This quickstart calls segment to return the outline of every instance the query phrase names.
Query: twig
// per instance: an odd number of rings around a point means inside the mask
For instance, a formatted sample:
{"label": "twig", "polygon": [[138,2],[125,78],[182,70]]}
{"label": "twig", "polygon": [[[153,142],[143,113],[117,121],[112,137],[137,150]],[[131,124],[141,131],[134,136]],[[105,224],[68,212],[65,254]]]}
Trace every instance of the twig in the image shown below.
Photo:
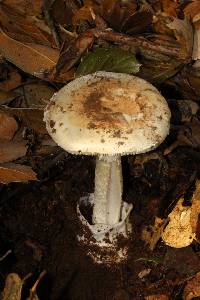
{"label": "twig", "polygon": [[38,278],[30,290],[30,295],[33,295],[35,292],[38,285],[41,280],[46,274],[47,273],[45,269],[42,273],[41,272]]}
{"label": "twig", "polygon": [[32,273],[28,273],[22,280],[23,283],[32,276]]}
{"label": "twig", "polygon": [[12,250],[8,250],[0,259],[0,261],[3,261],[11,252],[12,254]]}
{"label": "twig", "polygon": [[180,58],[180,47],[168,47],[156,44],[150,41],[143,37],[134,37],[125,35],[120,33],[114,32],[110,29],[111,30],[106,30],[92,29],[92,32],[96,38],[101,38],[107,41],[112,42],[124,44],[126,44],[130,46],[135,48],[135,50],[140,50],[140,48],[144,50],[149,50],[158,52],[171,57]]}

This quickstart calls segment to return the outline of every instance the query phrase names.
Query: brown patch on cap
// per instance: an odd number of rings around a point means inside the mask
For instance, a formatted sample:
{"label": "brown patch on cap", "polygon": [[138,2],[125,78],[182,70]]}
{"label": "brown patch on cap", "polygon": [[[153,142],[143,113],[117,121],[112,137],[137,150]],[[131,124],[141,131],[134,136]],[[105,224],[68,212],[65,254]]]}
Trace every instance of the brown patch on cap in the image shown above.
{"label": "brown patch on cap", "polygon": [[118,142],[118,144],[119,146],[124,144],[124,142]]}
{"label": "brown patch on cap", "polygon": [[50,128],[53,128],[55,124],[56,123],[52,120],[50,120],[49,124]]}
{"label": "brown patch on cap", "polygon": [[[73,97],[74,111],[79,111],[80,115],[80,119],[87,123],[87,128],[92,129],[97,128],[117,130],[127,128],[129,125],[126,119],[125,115],[130,116],[135,116],[135,120],[141,112],[148,111],[145,99],[145,96],[140,96],[139,92],[133,92],[133,82],[131,85],[128,81],[119,83],[119,81],[114,79],[109,80],[106,78],[92,84],[82,87],[81,94],[78,90],[76,93],[73,93]],[[143,118],[140,122],[144,123]]]}

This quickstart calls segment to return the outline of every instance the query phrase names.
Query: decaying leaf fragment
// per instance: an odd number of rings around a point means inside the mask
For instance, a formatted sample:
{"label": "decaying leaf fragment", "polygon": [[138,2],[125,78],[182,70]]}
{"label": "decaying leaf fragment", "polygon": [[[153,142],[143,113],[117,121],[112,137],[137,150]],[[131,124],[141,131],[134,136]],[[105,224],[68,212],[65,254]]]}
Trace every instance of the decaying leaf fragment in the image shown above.
{"label": "decaying leaf fragment", "polygon": [[8,77],[4,80],[0,81],[0,88],[1,90],[6,92],[6,91],[8,92],[16,88],[20,85],[22,80],[21,81],[21,76],[17,70],[13,68],[12,67],[11,71],[9,67]]}
{"label": "decaying leaf fragment", "polygon": [[192,279],[188,280],[188,281],[184,289],[183,296],[183,300],[190,300],[195,298],[196,300],[196,297],[200,297],[200,272],[198,272]]}
{"label": "decaying leaf fragment", "polygon": [[23,86],[24,97],[26,102],[26,106],[27,106],[30,108],[43,108],[46,106],[50,99],[56,91],[56,89],[55,89],[49,85],[43,82],[39,82],[35,83],[29,83]]}
{"label": "decaying leaf fragment", "polygon": [[180,146],[188,146],[199,149],[200,143],[200,124],[199,120],[195,117],[194,116],[190,122],[185,122],[179,130],[177,136],[176,141],[167,147],[164,152],[164,155],[167,155],[175,149]]}
{"label": "decaying leaf fragment", "polygon": [[173,210],[169,215],[170,220],[168,224],[162,234],[162,240],[169,246],[177,248],[181,248],[190,245],[195,237],[195,232],[193,232],[193,229],[191,225],[191,208],[188,206],[183,206],[183,202],[184,200],[182,197],[178,202]]}
{"label": "decaying leaf fragment", "polygon": [[[18,274],[14,273],[10,273],[7,277],[5,282],[5,286],[1,296],[1,300],[21,300],[22,289],[24,284],[26,281],[32,274],[30,273],[22,279],[20,278]],[[25,299],[27,300],[39,300],[39,297],[37,296],[36,289],[39,283],[46,273],[45,269],[43,272],[41,272],[38,278],[33,286],[30,290],[30,293],[28,298]]]}
{"label": "decaying leaf fragment", "polygon": [[47,132],[46,127],[43,121],[43,119],[44,109],[40,107],[41,108],[13,108],[4,106],[4,108],[2,105],[1,109],[6,112],[20,119],[20,120],[23,124],[25,126],[36,131],[37,133],[46,134]]}
{"label": "decaying leaf fragment", "polygon": [[168,222],[168,218],[163,220],[157,217],[156,216],[154,226],[152,226],[144,227],[142,233],[141,239],[149,246],[150,250],[152,250],[153,251],[156,245],[160,239],[162,235],[163,231],[165,227]]}
{"label": "decaying leaf fragment", "polygon": [[0,110],[0,139],[11,140],[13,137],[15,133],[18,129],[18,125],[15,119],[11,116],[10,116],[4,112],[1,112]]}
{"label": "decaying leaf fragment", "polygon": [[192,197],[192,206],[184,206],[183,203],[184,199],[181,197],[173,210],[169,215],[169,223],[165,228],[162,234],[162,238],[165,243],[170,246],[176,248],[180,248],[185,247],[191,244],[194,239],[196,239],[196,231],[198,223],[198,217],[200,213],[200,182],[199,179],[196,183],[196,189]]}
{"label": "decaying leaf fragment", "polygon": [[9,103],[18,96],[20,96],[14,92],[10,91],[6,91],[0,90],[0,105],[4,104],[8,104]]}
{"label": "decaying leaf fragment", "polygon": [[26,155],[27,150],[28,146],[26,145],[26,141],[22,140],[16,140],[18,141],[12,140],[13,141],[1,140],[0,138],[0,163],[10,162]]}
{"label": "decaying leaf fragment", "polygon": [[55,67],[50,75],[52,80],[64,82],[69,81],[69,80],[74,78],[75,72],[75,70],[73,70],[74,65],[79,61],[81,57],[92,45],[94,41],[94,37],[92,33],[90,32],[86,32],[81,34],[76,38],[72,39],[70,43],[67,43],[67,44],[62,50],[59,58],[57,63]]}
{"label": "decaying leaf fragment", "polygon": [[23,165],[11,163],[7,163],[3,164],[0,164],[0,182],[4,184],[7,184],[13,182],[26,182],[30,180],[37,180],[36,174],[32,169],[30,166]]}
{"label": "decaying leaf fragment", "polygon": [[21,299],[21,295],[23,284],[24,283],[16,273],[11,273],[7,276],[4,289],[2,293],[2,300],[19,300]]}

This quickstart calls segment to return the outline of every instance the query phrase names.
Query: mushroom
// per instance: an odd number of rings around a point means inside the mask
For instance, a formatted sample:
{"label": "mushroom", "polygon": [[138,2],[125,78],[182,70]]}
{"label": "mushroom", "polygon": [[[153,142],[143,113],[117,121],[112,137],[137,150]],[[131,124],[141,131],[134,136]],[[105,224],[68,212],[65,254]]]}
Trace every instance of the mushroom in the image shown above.
{"label": "mushroom", "polygon": [[[120,261],[126,257],[126,251],[116,249],[119,233],[126,238],[131,231],[131,227],[128,221],[128,217],[133,205],[122,201],[122,181],[121,156],[131,154],[143,153],[156,148],[165,139],[169,132],[170,122],[170,111],[165,100],[154,86],[142,79],[131,75],[107,72],[98,72],[75,79],[65,86],[58,93],[54,95],[45,111],[44,118],[49,133],[57,144],[67,151],[74,154],[96,155],[95,184],[94,194],[85,200],[93,202],[93,206],[92,225],[83,216],[78,206],[79,217],[81,221],[90,231],[94,238],[90,240],[90,244],[95,240],[96,245],[103,249],[113,249],[113,252],[117,253],[115,259]],[[97,262],[101,262],[102,258],[98,259],[93,252],[92,256]],[[86,236],[81,239],[86,240]]]}

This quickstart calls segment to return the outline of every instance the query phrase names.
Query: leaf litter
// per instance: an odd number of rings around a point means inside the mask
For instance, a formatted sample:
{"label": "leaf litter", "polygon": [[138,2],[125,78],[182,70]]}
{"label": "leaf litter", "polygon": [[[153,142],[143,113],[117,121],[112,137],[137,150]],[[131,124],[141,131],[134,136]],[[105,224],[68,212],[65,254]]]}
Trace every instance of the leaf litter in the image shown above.
{"label": "leaf litter", "polygon": [[[46,242],[51,247],[53,258],[45,256],[45,263],[55,283],[51,292],[52,299],[63,299],[63,291],[66,284],[62,276],[62,271],[70,282],[64,297],[82,299],[84,294],[90,299],[94,299],[94,294],[88,291],[88,287],[96,286],[97,299],[101,300],[111,296],[126,299],[171,299],[199,297],[199,271],[198,267],[200,227],[199,222],[199,181],[200,157],[199,153],[200,125],[199,103],[200,85],[199,0],[185,2],[168,0],[147,1],[79,0],[34,1],[24,0],[5,0],[0,2],[0,109],[0,175],[2,202],[10,213],[2,218],[0,205],[0,216],[5,232],[11,232],[15,237],[15,229],[19,230],[20,239],[14,241],[15,253],[19,263],[12,266],[24,274],[43,268],[32,257],[27,258],[21,254],[27,251],[23,238],[28,235],[21,222],[13,216],[17,224],[11,225],[12,206],[16,206],[22,221],[27,216],[26,222],[31,222],[28,228],[30,237],[35,237],[33,244],[45,243],[48,234],[52,243]],[[43,110],[53,94],[68,82],[78,76],[94,72],[98,70],[112,71],[134,74],[148,80],[157,86],[166,98],[172,111],[171,131],[169,136],[159,149],[150,153],[128,158],[126,164],[125,197],[134,203],[133,221],[136,226],[136,240],[130,245],[131,251],[128,265],[121,268],[120,273],[112,273],[113,278],[107,273],[102,273],[89,264],[79,260],[73,255],[78,251],[77,246],[72,246],[74,238],[69,231],[69,240],[64,250],[53,233],[56,226],[59,237],[60,230],[54,222],[57,211],[55,207],[64,205],[63,211],[67,210],[67,216],[58,217],[66,227],[78,229],[67,222],[77,220],[72,208],[79,196],[80,192],[92,191],[93,178],[88,179],[94,163],[89,159],[86,165],[61,151],[48,137],[43,120]],[[190,227],[196,231],[195,239],[185,252],[171,252],[164,244],[161,238],[169,223],[171,215],[180,199],[183,210],[192,210]],[[12,273],[8,266],[6,270],[4,294],[5,290],[16,288],[16,300],[20,300],[23,285],[27,285],[30,290],[29,300],[44,299],[36,294],[36,286],[29,284],[29,280],[23,281],[17,273]],[[140,280],[137,275],[143,270],[152,270]],[[85,282],[80,293],[76,280]],[[183,262],[190,256],[191,270]],[[45,224],[46,230],[44,236],[40,224]],[[96,282],[101,282],[103,287],[97,287]],[[65,257],[66,248],[71,254]],[[65,262],[59,257],[62,251]],[[85,272],[92,283],[88,284]],[[66,231],[61,240],[67,239]],[[14,280],[8,286],[11,276]],[[196,181],[196,189],[191,188]],[[3,300],[11,300],[7,295]],[[70,201],[65,202],[66,194]],[[30,215],[30,207],[34,213]],[[102,296],[102,288],[106,291]],[[34,214],[37,221],[33,222]],[[51,198],[54,193],[57,198]],[[35,194],[39,189],[39,196]],[[83,255],[78,252],[77,257]],[[8,256],[1,263],[7,260]]]}

